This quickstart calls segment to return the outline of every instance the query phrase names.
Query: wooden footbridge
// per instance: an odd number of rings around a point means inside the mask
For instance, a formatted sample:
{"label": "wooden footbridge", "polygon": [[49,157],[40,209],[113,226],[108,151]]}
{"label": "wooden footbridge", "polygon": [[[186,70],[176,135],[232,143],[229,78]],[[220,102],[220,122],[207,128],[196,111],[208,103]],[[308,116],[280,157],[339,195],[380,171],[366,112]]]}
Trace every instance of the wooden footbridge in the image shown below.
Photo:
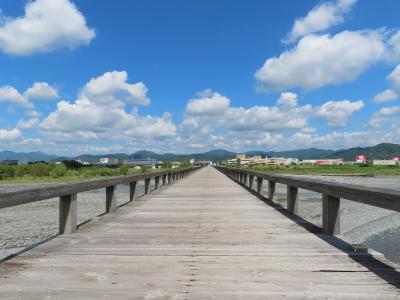
{"label": "wooden footbridge", "polygon": [[[28,191],[4,191],[0,193],[0,208],[60,196],[60,231],[60,235],[0,264],[0,299],[264,299],[400,299],[399,267],[378,254],[358,253],[355,247],[333,235],[338,229],[339,194],[347,192],[347,198],[359,197],[355,187],[344,186],[341,192],[321,182],[311,185],[285,177],[275,177],[243,171],[206,167],[199,169],[131,176],[100,182],[92,181],[82,185],[68,184],[50,188],[41,188]],[[327,192],[324,198],[324,229],[319,229],[295,215],[297,188],[322,189]],[[107,186],[106,205],[108,213],[94,219],[76,229],[76,194],[83,191]],[[268,179],[271,198],[273,198],[274,182],[288,183],[288,204],[289,211],[257,194]],[[373,195],[381,205],[398,211],[400,193],[376,189]],[[129,182],[132,202],[115,209],[115,185]],[[139,180],[144,180],[147,187],[144,196],[137,198],[134,190]],[[151,194],[148,187],[151,179],[156,181],[156,190]]]}

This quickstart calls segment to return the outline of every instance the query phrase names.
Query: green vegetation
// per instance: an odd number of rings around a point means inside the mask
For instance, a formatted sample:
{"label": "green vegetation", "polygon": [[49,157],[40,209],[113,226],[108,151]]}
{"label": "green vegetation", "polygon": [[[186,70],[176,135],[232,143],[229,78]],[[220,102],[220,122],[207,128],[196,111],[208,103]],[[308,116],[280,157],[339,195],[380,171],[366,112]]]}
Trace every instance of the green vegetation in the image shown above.
{"label": "green vegetation", "polygon": [[188,161],[182,161],[181,163],[180,161],[179,167],[182,168],[186,168],[191,167],[191,163]]}
{"label": "green vegetation", "polygon": [[161,168],[166,169],[170,169],[174,166],[173,165],[171,162],[167,161],[166,161],[162,163]]}
{"label": "green vegetation", "polygon": [[254,170],[271,173],[298,174],[308,175],[311,174],[327,174],[350,175],[362,174],[373,175],[400,175],[400,165],[386,166],[371,166],[349,165],[290,165],[288,166],[254,166],[248,167]]}
{"label": "green vegetation", "polygon": [[63,181],[78,180],[83,179],[105,177],[118,176],[131,174],[140,171],[128,167],[127,165],[123,165],[117,168],[111,168],[99,166],[84,166],[66,161],[60,164],[49,163],[23,164],[14,166],[4,165],[0,165],[0,183],[19,182]]}

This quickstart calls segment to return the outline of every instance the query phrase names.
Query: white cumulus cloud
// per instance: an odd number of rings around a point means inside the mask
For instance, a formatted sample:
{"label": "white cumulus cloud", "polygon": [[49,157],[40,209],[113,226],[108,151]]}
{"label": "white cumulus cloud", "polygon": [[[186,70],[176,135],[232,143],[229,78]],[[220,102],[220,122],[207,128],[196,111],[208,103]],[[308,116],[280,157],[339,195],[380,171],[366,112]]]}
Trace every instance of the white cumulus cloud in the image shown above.
{"label": "white cumulus cloud", "polygon": [[187,103],[186,110],[189,114],[198,115],[213,115],[222,113],[228,109],[230,104],[230,100],[226,97],[218,93],[211,90],[206,90],[197,94],[197,98],[191,100]]}
{"label": "white cumulus cloud", "polygon": [[364,103],[360,100],[352,102],[348,100],[344,100],[342,101],[329,101],[322,105],[317,111],[316,115],[327,120],[329,126],[336,127],[341,127],[345,126],[347,122],[354,112],[358,111],[364,107]]}
{"label": "white cumulus cloud", "polygon": [[400,91],[400,65],[399,65],[389,74],[388,79],[391,81],[393,88],[399,91]]}
{"label": "white cumulus cloud", "polygon": [[387,89],[382,92],[381,92],[374,96],[373,101],[373,102],[378,103],[382,103],[391,102],[397,99],[398,98],[398,94],[393,90],[391,89]]}
{"label": "white cumulus cloud", "polygon": [[352,81],[357,78],[360,74],[372,65],[382,59],[385,54],[385,45],[382,36],[379,31],[344,31],[332,36],[328,34],[320,35],[311,34],[303,37],[293,49],[285,51],[278,57],[274,57],[267,59],[263,66],[254,74],[259,83],[261,90],[270,91],[277,91],[292,88],[299,87],[307,90],[314,89],[331,84],[338,84]]}
{"label": "white cumulus cloud", "polygon": [[319,5],[313,8],[305,17],[295,20],[293,27],[291,31],[288,35],[282,42],[288,43],[293,42],[300,38],[309,34],[323,31],[334,25],[343,24],[345,15],[349,13],[349,12],[357,1],[358,0],[339,0],[335,2],[326,2]]}
{"label": "white cumulus cloud", "polygon": [[2,86],[4,87],[0,87],[0,102],[6,102],[18,105],[19,106],[26,108],[33,108],[33,106],[25,96],[21,95],[18,91],[18,90],[11,86]]}
{"label": "white cumulus cloud", "polygon": [[136,108],[131,112],[125,111],[124,103],[148,104],[150,100],[146,97],[147,89],[141,84],[129,84],[127,81],[127,72],[108,72],[100,76],[89,81],[85,86],[74,102],[70,102],[63,100],[58,102],[56,110],[52,112],[39,124],[39,128],[44,135],[50,140],[56,141],[107,140],[114,140],[145,139],[147,140],[162,139],[176,135],[176,127],[171,118],[171,114],[165,113],[162,117],[146,116],[140,116]]}
{"label": "white cumulus cloud", "polygon": [[16,128],[12,129],[0,129],[0,141],[14,141],[22,137],[20,130]]}
{"label": "white cumulus cloud", "polygon": [[15,18],[3,17],[3,22],[0,26],[0,49],[7,54],[18,55],[29,55],[34,53],[47,52],[60,48],[68,48],[72,49],[82,45],[88,45],[95,36],[95,31],[87,26],[85,18],[82,14],[72,2],[68,0],[37,0],[28,2],[25,7],[25,15]]}
{"label": "white cumulus cloud", "polygon": [[111,72],[107,72],[96,78],[92,78],[85,86],[82,92],[81,96],[87,98],[96,103],[108,104],[109,105],[113,103],[117,104],[123,102],[132,104],[145,105],[150,104],[150,100],[147,96],[148,90],[144,83],[140,82],[131,84],[127,82],[128,80],[128,75],[126,71],[113,71]]}
{"label": "white cumulus cloud", "polygon": [[286,93],[281,93],[281,94],[277,102],[278,106],[279,105],[290,107],[296,107],[297,105],[298,99],[297,94],[289,92],[284,92]]}
{"label": "white cumulus cloud", "polygon": [[38,126],[38,125],[40,122],[39,118],[33,118],[26,120],[22,120],[22,119],[17,122],[17,128],[24,129],[33,129]]}
{"label": "white cumulus cloud", "polygon": [[24,96],[31,99],[46,100],[51,100],[58,99],[59,97],[58,90],[53,87],[47,83],[45,82],[36,82],[29,88],[24,92]]}

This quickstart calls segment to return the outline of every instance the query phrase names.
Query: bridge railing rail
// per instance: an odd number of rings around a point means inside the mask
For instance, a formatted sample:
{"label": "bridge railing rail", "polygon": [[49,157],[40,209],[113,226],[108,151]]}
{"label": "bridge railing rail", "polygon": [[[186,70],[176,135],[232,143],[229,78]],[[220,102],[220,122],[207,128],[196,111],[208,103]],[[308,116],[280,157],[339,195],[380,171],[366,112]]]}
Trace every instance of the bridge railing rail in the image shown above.
{"label": "bridge railing rail", "polygon": [[[216,168],[235,181],[260,194],[262,193],[264,180],[268,182],[268,201],[274,201],[276,183],[287,185],[287,210],[297,215],[299,208],[298,193],[298,189],[303,189],[320,193],[322,194],[322,229],[325,233],[333,235],[340,233],[340,198],[399,212],[400,212],[400,191],[395,190],[340,183],[330,181],[306,178],[301,178],[296,176],[272,174],[240,168],[222,167],[220,166]],[[255,181],[255,189],[252,188]]]}
{"label": "bridge railing rail", "polygon": [[129,185],[129,202],[134,201],[138,196],[138,191],[139,183],[144,181],[144,196],[153,191],[150,189],[151,181],[154,181],[154,192],[163,187],[181,179],[201,167],[194,167],[190,168],[183,168],[135,174],[124,176],[118,176],[102,179],[94,179],[75,182],[49,183],[27,188],[16,185],[12,188],[4,189],[0,188],[0,209],[16,206],[49,199],[59,197],[59,234],[76,232],[78,226],[77,221],[77,209],[78,193],[90,191],[104,188],[106,189],[105,204],[105,213],[109,213],[114,212],[117,208],[117,185]]}

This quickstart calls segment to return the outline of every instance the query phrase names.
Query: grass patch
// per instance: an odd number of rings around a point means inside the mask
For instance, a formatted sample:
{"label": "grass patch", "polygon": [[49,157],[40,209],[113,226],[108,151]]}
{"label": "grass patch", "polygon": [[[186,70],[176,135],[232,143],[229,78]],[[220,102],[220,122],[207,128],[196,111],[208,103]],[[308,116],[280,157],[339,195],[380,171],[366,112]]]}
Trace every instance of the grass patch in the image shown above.
{"label": "grass patch", "polygon": [[0,165],[0,184],[13,183],[51,182],[78,181],[78,180],[102,178],[127,175],[144,172],[148,172],[152,171],[151,168],[140,168],[142,169],[129,168],[126,164],[116,168],[113,168],[98,166],[78,167],[78,168],[67,166],[65,164],[43,163],[38,163],[36,164],[23,164],[14,166]]}
{"label": "grass patch", "polygon": [[304,175],[317,174],[347,175],[400,175],[400,165],[386,166],[371,166],[349,165],[291,165],[287,166],[254,166],[246,167],[254,170],[269,173],[296,174]]}

